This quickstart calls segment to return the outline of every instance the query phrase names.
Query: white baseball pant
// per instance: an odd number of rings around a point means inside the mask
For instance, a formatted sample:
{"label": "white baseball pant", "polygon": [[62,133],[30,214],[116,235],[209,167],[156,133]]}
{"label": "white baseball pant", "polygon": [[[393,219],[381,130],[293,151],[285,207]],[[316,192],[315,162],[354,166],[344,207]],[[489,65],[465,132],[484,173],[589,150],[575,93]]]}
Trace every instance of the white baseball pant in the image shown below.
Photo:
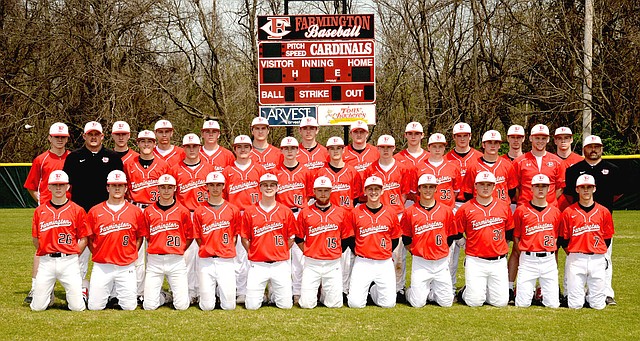
{"label": "white baseball pant", "polygon": [[84,249],[84,251],[78,256],[78,260],[80,267],[81,278],[84,279],[82,280],[86,279],[88,272],[88,267],[90,259],[90,251],[88,247]]}
{"label": "white baseball pant", "polygon": [[123,266],[112,264],[94,262],[92,270],[89,290],[88,305],[89,310],[104,310],[113,289],[115,289],[115,296],[118,300],[118,303],[123,310],[134,310],[137,306],[137,288],[135,268],[135,263]]}
{"label": "white baseball pant", "polygon": [[[437,260],[428,260],[418,256],[412,256],[411,286],[407,290],[407,301],[414,307],[422,307],[426,305],[428,297],[434,300],[438,305],[446,307],[452,306],[453,302],[454,294],[452,290],[451,278],[449,272],[448,261],[447,257]],[[433,298],[429,297],[429,292],[433,292]]]}
{"label": "white baseball pant", "polygon": [[559,308],[559,293],[558,270],[554,252],[533,252],[521,251],[519,259],[519,265],[516,284],[517,289],[515,303],[516,307],[530,307],[534,293],[536,289],[536,281],[539,281],[543,297],[543,303],[546,307],[555,308]]}
{"label": "white baseball pant", "polygon": [[342,293],[343,291],[341,261],[340,259],[332,260],[321,260],[305,257],[301,286],[301,294],[299,302],[300,307],[310,309],[317,306],[318,299],[317,295],[319,286],[322,285],[321,301],[327,308],[335,308],[342,307],[343,303]]}
{"label": "white baseball pant", "polygon": [[[301,295],[301,285],[303,273],[304,265],[305,258],[303,252],[295,242],[290,249],[291,272],[292,276],[292,289],[293,295]],[[297,219],[298,215],[300,211],[293,212],[295,218]]]}
{"label": "white baseball pant", "polygon": [[[365,308],[367,300],[367,294],[370,293],[375,304],[381,307],[389,308],[394,307],[396,303],[395,278],[394,266],[392,259],[380,260],[374,260],[356,256],[354,261],[349,289],[348,300],[349,307],[354,308]],[[369,289],[372,282],[375,284]]]}
{"label": "white baseball pant", "polygon": [[[591,308],[600,310],[605,308],[606,304],[606,297],[605,293],[606,283],[606,272],[607,262],[603,254],[590,255],[579,253],[570,253],[566,259],[568,304],[569,308],[578,309],[582,308],[586,299]],[[585,283],[589,291],[585,295]]]}
{"label": "white baseball pant", "polygon": [[[396,292],[399,292],[400,290],[404,290],[406,282],[406,263],[407,251],[403,243],[401,237],[397,246],[393,251],[392,256],[396,278]],[[398,220],[401,221],[403,213],[398,214]]]}
{"label": "white baseball pant", "polygon": [[347,248],[342,254],[340,259],[341,263],[342,273],[343,289],[343,293],[348,294],[349,292],[349,288],[352,268],[355,260],[355,256],[351,249]]}
{"label": "white baseball pant", "polygon": [[237,295],[246,295],[247,291],[247,278],[249,269],[249,265],[248,256],[246,249],[242,246],[241,238],[238,236],[236,244],[236,256],[234,259],[234,266],[236,278],[236,283]]}
{"label": "white baseball pant", "polygon": [[235,267],[233,258],[224,258],[214,257],[198,258],[198,268],[199,290],[200,294],[199,307],[203,310],[213,310],[216,303],[216,292],[218,292],[220,297],[220,305],[223,310],[232,310],[236,308],[236,288]]}
{"label": "white baseball pant", "polygon": [[290,261],[279,261],[271,263],[250,261],[249,269],[247,279],[245,308],[249,310],[255,310],[261,307],[263,301],[265,289],[268,282],[271,291],[271,295],[277,307],[283,309],[289,309],[293,307],[292,292],[291,269]]}
{"label": "white baseball pant", "polygon": [[147,246],[147,242],[144,238],[138,251],[138,257],[135,262],[135,267],[137,288],[136,292],[137,296],[144,296],[144,280],[146,273],[146,260],[147,252],[146,254]]}
{"label": "white baseball pant", "polygon": [[78,259],[78,255],[63,255],[60,257],[51,257],[46,255],[40,257],[40,261],[35,280],[33,299],[30,305],[31,309],[35,311],[42,311],[46,309],[50,303],[56,280],[60,281],[66,292],[66,298],[70,310],[75,311],[81,311],[85,310],[85,305],[82,295],[82,279]]}
{"label": "white baseball pant", "polygon": [[190,301],[198,297],[199,297],[198,286],[198,263],[197,265],[198,257],[199,247],[194,240],[189,247],[185,251],[184,256],[185,262],[187,269],[187,278],[189,290],[189,297]]}
{"label": "white baseball pant", "polygon": [[148,254],[147,263],[147,268],[145,282],[143,308],[146,310],[155,310],[165,302],[161,297],[161,291],[165,276],[166,277],[173,295],[173,305],[176,310],[185,310],[190,306],[187,275],[187,268],[183,255],[168,254],[164,255]]}
{"label": "white baseball pant", "polygon": [[485,302],[493,306],[502,307],[508,305],[509,295],[507,258],[505,256],[496,260],[487,260],[482,258],[471,256],[467,256],[465,260],[465,276],[466,288],[463,294],[463,299],[467,305],[473,307],[482,306]]}
{"label": "white baseball pant", "polygon": [[605,296],[614,298],[616,296],[612,287],[612,276],[613,272],[612,259],[612,247],[613,237],[609,246],[607,249],[607,251],[605,254],[605,258],[607,261],[607,265],[608,265],[605,272]]}
{"label": "white baseball pant", "polygon": [[[466,239],[464,237],[454,241],[450,247],[449,254],[449,261],[448,259],[449,266],[449,270],[452,284],[452,288],[455,293],[457,282],[457,272],[459,264],[460,252],[461,249],[465,249],[466,243]],[[456,201],[453,210],[454,215],[457,211],[464,203]]]}

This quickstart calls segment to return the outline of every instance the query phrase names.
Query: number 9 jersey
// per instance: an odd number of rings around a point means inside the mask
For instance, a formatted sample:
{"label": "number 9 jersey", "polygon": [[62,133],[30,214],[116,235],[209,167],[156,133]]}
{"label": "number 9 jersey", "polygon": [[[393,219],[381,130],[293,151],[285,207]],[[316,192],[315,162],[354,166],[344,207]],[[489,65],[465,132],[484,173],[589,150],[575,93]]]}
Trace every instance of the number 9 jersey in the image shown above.
{"label": "number 9 jersey", "polygon": [[234,258],[236,255],[236,247],[234,241],[235,236],[238,234],[242,220],[242,216],[239,209],[236,206],[226,201],[218,207],[213,207],[207,204],[196,209],[193,216],[194,234],[194,238],[201,239],[198,256],[202,258],[212,257],[229,258]]}
{"label": "number 9 jersey", "polygon": [[159,208],[157,203],[148,207],[144,211],[144,216],[145,228],[144,235],[148,240],[148,245],[147,252],[150,254],[156,254],[161,255],[172,254],[183,255],[188,241],[194,238],[192,223],[189,211],[177,201],[173,206],[166,210]]}

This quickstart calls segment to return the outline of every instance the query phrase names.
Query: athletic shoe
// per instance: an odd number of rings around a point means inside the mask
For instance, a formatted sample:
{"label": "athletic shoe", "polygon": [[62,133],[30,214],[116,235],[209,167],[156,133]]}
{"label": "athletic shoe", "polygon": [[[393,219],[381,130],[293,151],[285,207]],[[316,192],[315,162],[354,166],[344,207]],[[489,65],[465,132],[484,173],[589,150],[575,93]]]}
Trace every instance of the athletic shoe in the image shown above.
{"label": "athletic shoe", "polygon": [[84,287],[82,289],[82,294],[83,300],[85,304],[86,307],[88,307],[88,288]]}
{"label": "athletic shoe", "polygon": [[30,304],[32,302],[33,298],[33,289],[31,289],[28,294],[25,298],[23,302],[26,304]]}
{"label": "athletic shoe", "polygon": [[300,295],[293,295],[293,304],[295,305],[299,305],[299,303]]}
{"label": "athletic shoe", "polygon": [[244,304],[246,299],[246,296],[244,295],[238,295],[236,299],[236,303],[239,304]]}
{"label": "athletic shoe", "polygon": [[509,289],[509,300],[508,304],[511,305],[515,305],[515,290],[513,289]]}
{"label": "athletic shoe", "polygon": [[191,297],[190,300],[190,305],[197,305],[199,301],[199,297]]}
{"label": "athletic shoe", "polygon": [[466,288],[466,285],[459,290],[455,297],[457,300],[457,302],[462,304],[466,305],[466,303],[463,298],[463,294]]}
{"label": "athletic shoe", "polygon": [[564,295],[561,295],[560,298],[560,307],[563,307],[568,308],[568,296]]}
{"label": "athletic shoe", "polygon": [[404,304],[407,303],[405,292],[405,290],[403,289],[401,289],[397,292],[396,297],[396,303],[400,304]]}
{"label": "athletic shoe", "polygon": [[607,305],[617,305],[617,303],[613,297],[607,296],[605,301]]}
{"label": "athletic shoe", "polygon": [[137,299],[137,303],[139,306],[143,306],[144,298],[144,296],[138,296]]}
{"label": "athletic shoe", "polygon": [[343,292],[343,304],[346,305],[348,304],[348,294]]}
{"label": "athletic shoe", "polygon": [[164,299],[164,303],[162,304],[169,304],[173,302],[173,298],[171,293],[166,291],[161,291],[161,295]]}
{"label": "athletic shoe", "polygon": [[105,307],[107,309],[119,309],[119,301],[117,297],[109,297],[107,303]]}

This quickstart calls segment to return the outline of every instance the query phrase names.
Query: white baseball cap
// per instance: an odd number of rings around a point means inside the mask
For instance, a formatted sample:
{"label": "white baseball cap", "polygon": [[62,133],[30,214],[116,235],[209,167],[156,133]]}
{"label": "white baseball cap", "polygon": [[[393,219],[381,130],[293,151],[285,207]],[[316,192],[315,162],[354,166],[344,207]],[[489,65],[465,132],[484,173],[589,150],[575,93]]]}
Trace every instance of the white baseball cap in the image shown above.
{"label": "white baseball cap", "polygon": [[343,139],[340,137],[333,136],[335,137],[331,137],[327,140],[326,147],[335,146],[345,146]]}
{"label": "white baseball cap", "polygon": [[549,128],[546,125],[542,124],[536,124],[531,130],[530,134],[531,136],[538,135],[544,135],[549,136],[550,134]]}
{"label": "white baseball cap", "polygon": [[203,123],[203,125],[202,130],[209,129],[220,130],[220,127],[218,122],[213,120],[208,120]]}
{"label": "white baseball cap", "polygon": [[423,126],[418,122],[411,122],[409,123],[408,123],[405,129],[405,133],[408,132],[418,132],[423,133]]}
{"label": "white baseball cap", "polygon": [[158,185],[169,185],[176,186],[176,181],[174,177],[172,175],[168,174],[162,174],[158,179]]}
{"label": "white baseball cap", "polygon": [[207,174],[205,182],[206,184],[215,183],[225,183],[225,179],[224,175],[220,172],[216,172],[211,172],[208,174]]}
{"label": "white baseball cap", "polygon": [[253,127],[257,125],[264,125],[269,126],[269,123],[267,119],[259,116],[260,117],[256,117],[252,120],[251,127]]}
{"label": "white baseball cap", "polygon": [[149,130],[143,130],[139,132],[137,136],[137,140],[144,139],[151,139],[156,140],[155,133]]}
{"label": "white baseball cap", "polygon": [[260,183],[265,182],[278,182],[277,176],[273,174],[269,173],[266,173],[262,175],[259,180]]}
{"label": "white baseball cap", "polygon": [[313,188],[332,188],[332,183],[330,179],[328,177],[324,176],[321,176],[314,180]]}
{"label": "white baseball cap", "polygon": [[369,131],[368,126],[365,122],[361,120],[354,121],[356,122],[351,123],[349,131],[351,132],[354,130],[359,129],[363,129],[368,132]]}
{"label": "white baseball cap", "polygon": [[65,123],[57,122],[50,126],[49,133],[50,136],[60,136],[67,137],[71,136],[69,134],[68,127]]}
{"label": "white baseball cap", "polygon": [[200,139],[197,135],[193,133],[188,133],[190,134],[186,134],[183,138],[183,142],[182,145],[201,145],[201,143]]}
{"label": "white baseball cap", "polygon": [[491,141],[498,141],[502,142],[502,138],[500,133],[498,131],[494,130],[489,130],[483,134],[482,141],[482,142]]}
{"label": "white baseball cap", "polygon": [[555,130],[554,136],[563,135],[572,135],[572,132],[570,128],[566,127],[560,127]]}
{"label": "white baseball cap", "polygon": [[128,123],[124,121],[117,121],[113,124],[112,129],[112,134],[117,133],[130,133],[130,127]]}
{"label": "white baseball cap", "polygon": [[431,135],[428,140],[428,145],[438,143],[447,144],[446,139],[444,135],[440,133],[435,133]]}
{"label": "white baseball cap", "polygon": [[602,141],[600,137],[595,135],[591,135],[587,137],[586,137],[583,142],[583,148],[588,145],[593,144],[603,145]]}
{"label": "white baseball cap", "polygon": [[246,135],[239,135],[235,137],[233,143],[234,146],[240,144],[247,144],[252,145],[252,142],[250,137]]}
{"label": "white baseball cap", "polygon": [[508,128],[507,135],[508,136],[525,136],[524,128],[520,125],[512,125]]}
{"label": "white baseball cap", "polygon": [[98,122],[94,121],[89,121],[91,122],[86,123],[84,127],[84,132],[85,134],[92,131],[97,131],[101,133],[103,133],[102,125]]}
{"label": "white baseball cap", "polygon": [[531,185],[536,185],[541,184],[546,185],[550,185],[550,180],[547,175],[542,174],[538,174],[534,176],[531,181]]}
{"label": "white baseball cap", "polygon": [[378,138],[376,146],[394,146],[395,148],[395,140],[392,136],[388,135],[382,135]]}
{"label": "white baseball cap", "polygon": [[483,171],[478,173],[475,179],[475,183],[488,182],[496,184],[496,179],[494,174],[490,172],[486,171]]}
{"label": "white baseball cap", "polygon": [[596,185],[594,177],[588,174],[583,174],[579,176],[576,181],[576,187],[587,185],[590,185],[594,186]]}
{"label": "white baseball cap", "polygon": [[421,175],[418,181],[418,186],[423,185],[438,185],[438,183],[437,179],[434,175],[430,174],[425,174]]}
{"label": "white baseball cap", "polygon": [[68,184],[69,182],[69,178],[66,172],[65,172],[61,170],[56,170],[51,173],[50,174],[48,180],[48,184]]}
{"label": "white baseball cap", "polygon": [[462,133],[467,133],[471,134],[471,128],[469,124],[462,122],[461,122],[454,125],[453,130],[453,135],[454,135]]}
{"label": "white baseball cap", "polygon": [[302,128],[303,127],[311,126],[314,127],[319,127],[319,125],[315,117],[307,116],[302,119],[299,126]]}
{"label": "white baseball cap", "polygon": [[371,176],[366,179],[363,187],[365,188],[372,185],[376,185],[382,187],[383,187],[383,183],[382,179],[376,176]]}
{"label": "white baseball cap", "polygon": [[280,147],[299,147],[299,144],[297,140],[293,137],[286,137],[281,140]]}
{"label": "white baseball cap", "polygon": [[107,184],[127,184],[127,181],[126,176],[124,172],[120,170],[114,170],[109,173],[108,172],[107,180]]}
{"label": "white baseball cap", "polygon": [[160,120],[156,122],[154,127],[154,131],[160,129],[173,129],[173,127],[170,121],[166,120]]}

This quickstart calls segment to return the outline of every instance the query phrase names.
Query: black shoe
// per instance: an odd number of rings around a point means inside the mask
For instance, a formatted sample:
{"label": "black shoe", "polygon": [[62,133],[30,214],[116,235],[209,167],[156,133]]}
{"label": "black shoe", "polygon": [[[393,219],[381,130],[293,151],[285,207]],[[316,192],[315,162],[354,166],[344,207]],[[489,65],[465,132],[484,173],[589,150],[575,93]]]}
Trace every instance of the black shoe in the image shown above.
{"label": "black shoe", "polygon": [[407,302],[405,291],[406,290],[402,289],[398,291],[396,295],[396,303],[399,304],[406,304]]}
{"label": "black shoe", "polygon": [[562,295],[561,297],[560,295],[560,307],[563,307],[568,308],[568,296],[566,296]]}
{"label": "black shoe", "polygon": [[455,297],[456,297],[458,303],[460,303],[464,305],[466,305],[466,303],[463,298],[463,294],[466,288],[466,286],[463,286],[458,292]]}
{"label": "black shoe", "polygon": [[143,306],[144,298],[144,296],[138,296],[137,299],[137,303],[139,306]]}
{"label": "black shoe", "polygon": [[515,290],[513,289],[509,289],[509,300],[508,304],[511,305],[515,305]]}
{"label": "black shoe", "polygon": [[617,305],[617,303],[613,297],[607,296],[605,301],[607,305]]}
{"label": "black shoe", "polygon": [[348,296],[347,294],[343,292],[343,303],[344,305],[348,305]]}
{"label": "black shoe", "polygon": [[31,304],[31,303],[33,299],[33,290],[30,290],[28,294],[25,298],[23,302],[26,304]]}
{"label": "black shoe", "polygon": [[107,302],[106,306],[104,307],[107,309],[119,309],[119,302],[118,298],[114,297],[110,297]]}

